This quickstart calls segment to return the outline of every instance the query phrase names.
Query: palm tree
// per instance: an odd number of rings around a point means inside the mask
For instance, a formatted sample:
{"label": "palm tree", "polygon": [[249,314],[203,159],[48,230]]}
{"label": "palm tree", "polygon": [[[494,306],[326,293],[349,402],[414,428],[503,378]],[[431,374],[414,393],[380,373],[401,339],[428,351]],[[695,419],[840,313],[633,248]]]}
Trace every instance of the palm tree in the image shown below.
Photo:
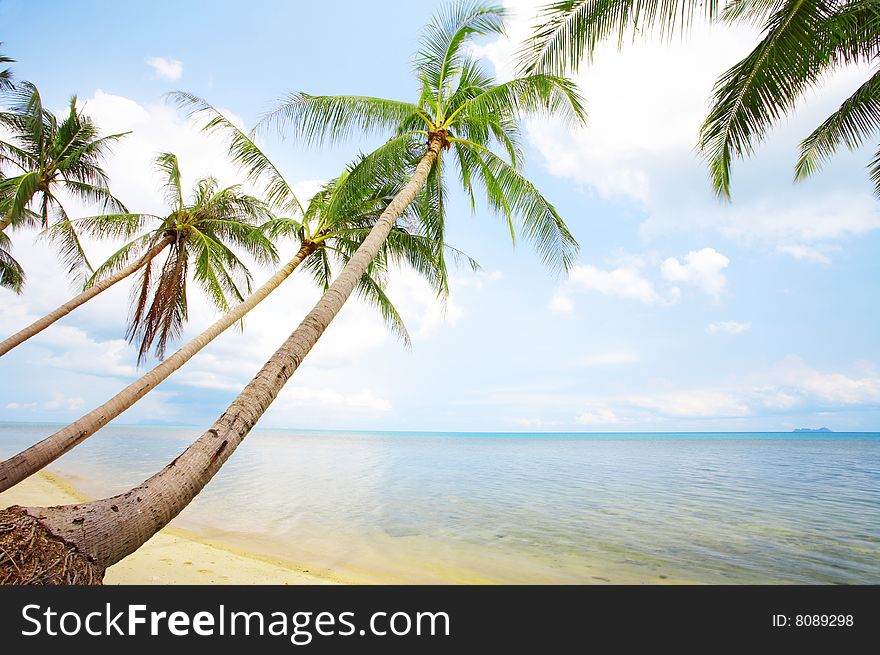
{"label": "palm tree", "polygon": [[[563,78],[539,74],[496,85],[464,48],[473,37],[502,32],[504,10],[485,4],[458,4],[439,15],[425,29],[416,68],[421,92],[416,104],[366,97],[292,95],[276,113],[313,143],[342,136],[355,129],[393,131],[392,139],[356,164],[348,176],[353,181],[406,173],[405,181],[322,298],[214,424],[168,466],[125,494],[89,503],[50,508],[9,508],[1,512],[0,546],[7,555],[0,563],[0,578],[68,583],[74,577],[99,581],[105,568],[130,554],[188,505],[233,453],[284,386],[354,290],[403,213],[424,188],[432,203],[443,203],[443,154],[452,151],[464,189],[472,194],[477,184],[486,192],[489,205],[532,240],[545,261],[559,269],[567,269],[576,253],[576,244],[556,210],[519,171],[521,157],[517,145],[517,116],[522,112],[555,111],[579,121],[584,113],[572,85]],[[499,143],[509,160],[490,149]],[[435,235],[443,232],[442,225],[427,226]],[[60,557],[64,564],[48,570]]]}
{"label": "palm tree", "polygon": [[78,237],[58,196],[62,192],[117,212],[127,211],[122,203],[112,195],[107,187],[107,176],[99,164],[110,147],[126,134],[101,135],[92,119],[77,109],[77,96],[71,97],[67,115],[60,119],[44,108],[38,89],[31,82],[22,82],[14,88],[11,111],[0,112],[0,125],[13,134],[9,141],[0,141],[0,166],[18,168],[19,173],[0,181],[0,196],[3,200],[0,231],[5,231],[8,227],[33,226],[48,228],[53,217],[56,229],[52,237],[60,246],[63,259],[72,272],[88,264]]}
{"label": "palm tree", "polygon": [[[732,161],[752,154],[755,145],[765,138],[770,128],[793,110],[798,100],[825,80],[828,74],[855,63],[875,63],[880,55],[880,3],[872,0],[729,0],[719,12],[718,0],[570,0],[546,6],[534,35],[521,52],[524,70],[562,72],[568,69],[576,70],[581,61],[590,59],[597,44],[614,35],[621,44],[627,33],[651,33],[651,27],[666,35],[688,28],[699,15],[730,22],[739,21],[762,25],[762,39],[748,55],[721,76],[714,87],[711,109],[701,129],[699,145],[707,160],[713,189],[721,197],[730,198],[730,170]],[[880,129],[880,72],[874,72],[833,114],[802,141],[794,179],[801,180],[817,171],[824,162],[842,146],[854,151]],[[880,147],[868,166],[876,192],[880,196]]]}
{"label": "palm tree", "polygon": [[[179,334],[187,317],[186,291],[189,268],[193,266],[193,278],[221,311],[229,311],[229,296],[240,302],[251,289],[251,276],[245,265],[227,244],[242,249],[261,262],[275,261],[277,254],[259,226],[271,217],[264,203],[241,191],[238,185],[221,188],[212,176],[198,180],[190,203],[185,202],[178,161],[175,155],[163,152],[154,161],[164,177],[163,186],[171,211],[165,216],[125,213],[100,215],[66,222],[61,229],[75,233],[75,228],[90,236],[122,238],[129,240],[97,268],[86,284],[85,290],[45,316],[0,343],[0,357],[111,286],[137,272],[139,277],[133,298],[133,309],[127,335],[130,341],[138,340],[139,364],[143,360],[154,345],[160,359],[168,342]],[[167,250],[168,254],[157,275],[154,265],[160,253]],[[50,228],[50,234],[60,228],[56,225]]]}
{"label": "palm tree", "polygon": [[[347,171],[314,196],[299,221],[289,218],[273,219],[263,226],[271,237],[293,236],[300,246],[294,257],[247,298],[157,366],[98,407],[40,442],[0,463],[0,493],[38,471],[89,437],[130,407],[186,363],[218,336],[240,320],[276,289],[302,264],[313,276],[322,289],[329,289],[332,270],[348,261],[394,194],[396,188],[381,184],[376,188],[350,189],[351,178]],[[408,346],[410,339],[402,320],[383,290],[388,267],[405,263],[426,278],[441,296],[448,292],[446,266],[434,255],[440,248],[477,269],[477,263],[452,247],[432,243],[418,231],[421,224],[443,220],[442,216],[427,216],[443,210],[429,203],[424,193],[406,210],[407,228],[395,226],[384,246],[360,280],[357,291],[376,307],[391,329]],[[181,100],[210,117],[206,130],[221,128],[230,136],[230,152],[238,163],[248,162],[249,177],[270,189],[276,206],[296,210],[301,206],[289,185],[253,141],[203,100],[181,94]]]}

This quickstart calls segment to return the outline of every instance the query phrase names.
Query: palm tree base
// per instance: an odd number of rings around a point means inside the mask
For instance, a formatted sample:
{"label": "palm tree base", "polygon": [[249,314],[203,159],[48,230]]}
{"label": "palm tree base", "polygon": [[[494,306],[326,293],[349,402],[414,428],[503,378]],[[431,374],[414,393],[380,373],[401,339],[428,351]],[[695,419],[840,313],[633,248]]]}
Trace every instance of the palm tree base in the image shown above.
{"label": "palm tree base", "polygon": [[20,505],[0,510],[0,584],[13,585],[102,585],[104,572],[92,559],[78,551],[76,547],[55,536],[37,519],[29,515]]}

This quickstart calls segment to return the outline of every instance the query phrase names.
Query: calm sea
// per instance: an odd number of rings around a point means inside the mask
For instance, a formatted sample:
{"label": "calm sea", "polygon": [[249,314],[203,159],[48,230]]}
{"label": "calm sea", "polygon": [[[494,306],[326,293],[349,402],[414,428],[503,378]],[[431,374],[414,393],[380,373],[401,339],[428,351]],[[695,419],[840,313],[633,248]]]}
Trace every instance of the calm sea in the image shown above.
{"label": "calm sea", "polygon": [[[353,581],[481,582],[533,582],[880,583],[880,434],[687,433],[679,434],[538,434],[334,432],[255,430],[211,483],[174,524],[235,545],[283,558],[315,571],[331,570]],[[69,476],[88,495],[108,495],[134,486],[169,461],[200,433],[200,429],[110,426],[53,464],[49,469]],[[0,456],[7,457],[54,431],[52,425],[0,424]]]}

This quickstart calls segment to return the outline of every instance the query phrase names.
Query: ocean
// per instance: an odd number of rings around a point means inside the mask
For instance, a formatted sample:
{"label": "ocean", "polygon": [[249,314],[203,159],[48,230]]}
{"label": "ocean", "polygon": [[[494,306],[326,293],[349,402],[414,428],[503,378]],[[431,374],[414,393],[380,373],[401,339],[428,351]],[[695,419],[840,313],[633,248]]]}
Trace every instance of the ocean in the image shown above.
{"label": "ocean", "polygon": [[[236,547],[286,560],[315,572],[328,571],[354,582],[649,583],[721,583],[880,584],[880,433],[739,433],[585,434],[428,433],[256,430],[173,525]],[[92,497],[110,495],[131,488],[167,463],[200,433],[200,429],[111,425],[48,467]],[[0,457],[7,457],[51,433],[56,426],[33,424],[0,424]]]}

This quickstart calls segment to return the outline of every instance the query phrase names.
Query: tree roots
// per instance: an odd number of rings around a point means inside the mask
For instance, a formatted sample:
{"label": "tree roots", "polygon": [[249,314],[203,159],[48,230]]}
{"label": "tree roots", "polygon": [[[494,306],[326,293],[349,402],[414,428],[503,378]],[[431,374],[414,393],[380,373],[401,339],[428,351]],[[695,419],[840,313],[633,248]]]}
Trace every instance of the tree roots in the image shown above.
{"label": "tree roots", "polygon": [[36,519],[19,506],[14,506],[0,510],[0,585],[101,585],[104,573],[89,557],[79,552],[76,547],[55,536]]}

